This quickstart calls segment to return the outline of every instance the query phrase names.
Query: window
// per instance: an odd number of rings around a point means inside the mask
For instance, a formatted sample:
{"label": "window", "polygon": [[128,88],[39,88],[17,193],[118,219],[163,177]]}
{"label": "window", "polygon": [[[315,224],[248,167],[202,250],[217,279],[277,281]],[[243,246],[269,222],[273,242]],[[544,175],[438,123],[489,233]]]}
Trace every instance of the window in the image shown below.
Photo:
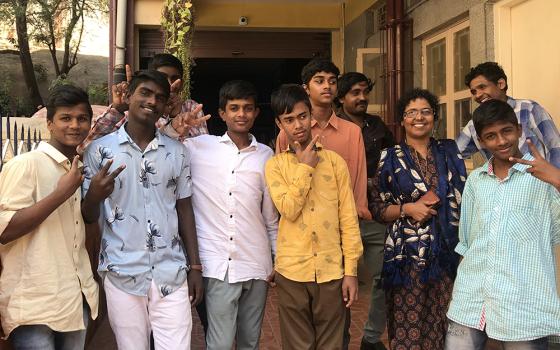
{"label": "window", "polygon": [[384,56],[380,48],[357,48],[357,58],[356,65],[357,71],[364,74],[374,82],[374,87],[370,94],[369,98],[368,113],[376,114],[382,116],[384,115],[385,109],[385,97]]}
{"label": "window", "polygon": [[472,117],[472,101],[469,89],[464,85],[464,78],[470,69],[470,55],[469,22],[465,21],[453,27],[422,42],[422,60],[423,86],[440,98],[439,120],[436,126],[435,136],[439,138],[455,138]]}

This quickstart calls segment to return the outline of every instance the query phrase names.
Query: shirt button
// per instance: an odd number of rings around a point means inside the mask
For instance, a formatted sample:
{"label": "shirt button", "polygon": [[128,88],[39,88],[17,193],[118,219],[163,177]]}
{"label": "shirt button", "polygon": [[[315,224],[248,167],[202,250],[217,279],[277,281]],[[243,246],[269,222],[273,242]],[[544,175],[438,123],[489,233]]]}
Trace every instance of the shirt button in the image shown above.
{"label": "shirt button", "polygon": [[317,253],[314,253],[314,257],[318,256],[317,255]]}
{"label": "shirt button", "polygon": [[231,173],[234,174],[234,170],[233,169]]}
{"label": "shirt button", "polygon": [[231,194],[233,193],[229,192],[229,196],[233,195]]}
{"label": "shirt button", "polygon": [[314,210],[314,208],[309,209],[313,212]]}
{"label": "shirt button", "polygon": [[152,266],[151,268],[152,270],[155,269],[155,266]]}
{"label": "shirt button", "polygon": [[151,223],[151,220],[147,220],[148,223]]}
{"label": "shirt button", "polygon": [[79,223],[77,220],[76,222],[77,226]]}
{"label": "shirt button", "polygon": [[316,235],[316,232],[314,231],[313,230],[312,235]]}
{"label": "shirt button", "polygon": [[144,154],[143,156],[142,154],[141,158],[145,158]]}
{"label": "shirt button", "polygon": [[230,241],[234,240],[233,239],[233,237],[230,237]]}
{"label": "shirt button", "polygon": [[233,259],[231,257],[227,259],[230,261]]}
{"label": "shirt button", "polygon": [[234,216],[232,215],[228,216],[231,218]]}

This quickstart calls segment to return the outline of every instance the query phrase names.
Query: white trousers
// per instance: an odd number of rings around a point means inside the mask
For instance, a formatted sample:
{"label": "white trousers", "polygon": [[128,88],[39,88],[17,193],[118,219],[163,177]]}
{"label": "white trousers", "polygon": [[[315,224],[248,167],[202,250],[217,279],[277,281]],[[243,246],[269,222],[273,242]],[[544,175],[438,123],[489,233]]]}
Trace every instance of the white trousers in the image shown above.
{"label": "white trousers", "polygon": [[116,339],[119,350],[150,350],[150,332],[153,331],[155,350],[183,350],[191,348],[191,340],[192,320],[187,281],[183,284],[181,288],[163,298],[159,294],[156,284],[152,281],[147,297],[131,295],[115,287],[108,278],[104,278],[104,288],[106,295],[109,320]]}

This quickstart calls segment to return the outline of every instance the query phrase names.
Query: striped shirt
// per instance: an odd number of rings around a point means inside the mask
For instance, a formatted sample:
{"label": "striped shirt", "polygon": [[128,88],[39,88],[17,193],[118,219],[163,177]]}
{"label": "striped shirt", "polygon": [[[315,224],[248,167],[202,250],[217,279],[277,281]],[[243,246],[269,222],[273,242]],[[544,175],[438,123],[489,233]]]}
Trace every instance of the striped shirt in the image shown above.
{"label": "striped shirt", "polygon": [[[552,186],[535,178],[526,171],[529,166],[517,164],[510,169],[507,177],[501,181],[493,174],[489,161],[483,166],[473,171],[467,180],[462,202],[458,244],[455,250],[463,257],[454,286],[452,300],[447,316],[457,323],[476,329],[485,329],[490,338],[502,341],[526,341],[560,333],[560,298],[556,287],[553,245],[560,244],[560,193]],[[523,159],[534,159],[526,154]]]}
{"label": "striped shirt", "polygon": [[[514,110],[517,117],[522,127],[522,135],[519,141],[519,148],[524,155],[529,151],[525,141],[528,137],[536,145],[540,152],[549,161],[557,167],[560,167],[560,135],[551,117],[545,109],[537,103],[531,100],[523,99],[515,99],[508,97],[507,102]],[[490,152],[482,148],[479,142],[472,119],[464,128],[459,135],[456,141],[459,149],[463,157],[466,158],[479,151],[488,160],[491,156]]]}

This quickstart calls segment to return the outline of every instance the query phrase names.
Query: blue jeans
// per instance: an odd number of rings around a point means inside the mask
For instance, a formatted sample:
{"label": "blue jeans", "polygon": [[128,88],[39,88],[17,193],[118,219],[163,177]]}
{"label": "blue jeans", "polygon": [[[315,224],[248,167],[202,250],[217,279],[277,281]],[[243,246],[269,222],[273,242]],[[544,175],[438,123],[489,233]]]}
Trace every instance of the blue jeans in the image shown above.
{"label": "blue jeans", "polygon": [[[464,326],[450,320],[445,341],[445,350],[484,350],[488,337],[486,333],[477,329]],[[529,341],[510,341],[500,342],[504,350],[548,350],[548,345],[547,338],[545,337]]]}
{"label": "blue jeans", "polygon": [[[13,346],[14,350],[83,350],[85,346],[86,329],[82,330],[66,332],[60,332],[54,331],[45,325],[24,325],[18,327],[12,331],[9,337]],[[83,301],[84,309],[83,314],[84,324],[87,329],[89,318],[89,308],[85,300]]]}

